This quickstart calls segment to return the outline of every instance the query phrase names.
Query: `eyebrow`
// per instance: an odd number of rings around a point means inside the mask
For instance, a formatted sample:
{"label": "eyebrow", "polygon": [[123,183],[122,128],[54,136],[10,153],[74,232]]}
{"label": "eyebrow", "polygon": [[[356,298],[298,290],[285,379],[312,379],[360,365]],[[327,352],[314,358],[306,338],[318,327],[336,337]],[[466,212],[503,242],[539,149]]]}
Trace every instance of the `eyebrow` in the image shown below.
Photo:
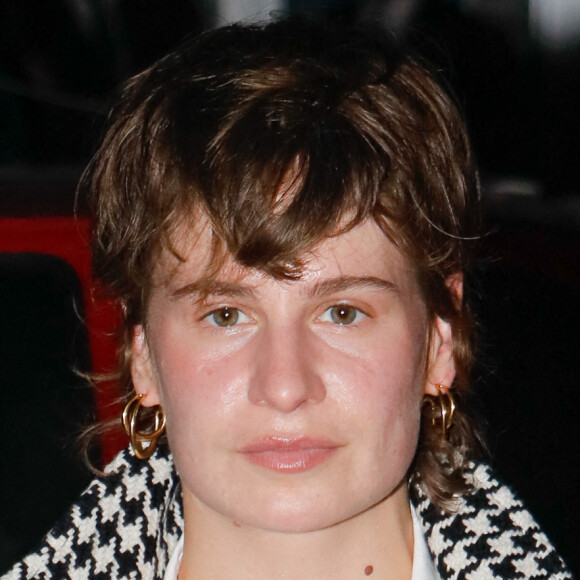
{"label": "eyebrow", "polygon": [[341,276],[339,277],[320,281],[315,284],[307,293],[309,297],[326,296],[349,290],[366,289],[395,292],[397,287],[392,283],[384,279],[373,276]]}
{"label": "eyebrow", "polygon": [[[373,276],[342,276],[317,282],[305,292],[306,296],[311,297],[327,296],[349,290],[367,289],[392,292],[396,291],[396,285],[386,280]],[[227,282],[203,278],[194,282],[185,285],[172,292],[171,297],[177,299],[185,296],[196,297],[200,301],[205,299],[209,296],[225,296],[229,297],[256,298],[256,290],[252,287],[237,283]]]}
{"label": "eyebrow", "polygon": [[200,300],[204,300],[211,295],[219,296],[242,297],[255,297],[255,290],[251,287],[236,283],[219,281],[206,278],[202,278],[194,282],[185,285],[172,292],[171,297],[177,299],[185,296],[196,297]]}

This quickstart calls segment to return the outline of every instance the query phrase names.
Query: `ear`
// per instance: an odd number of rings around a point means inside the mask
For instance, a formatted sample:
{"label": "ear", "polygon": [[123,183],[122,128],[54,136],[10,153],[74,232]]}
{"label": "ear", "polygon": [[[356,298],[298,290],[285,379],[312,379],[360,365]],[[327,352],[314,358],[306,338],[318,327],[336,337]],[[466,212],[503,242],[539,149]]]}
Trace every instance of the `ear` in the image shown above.
{"label": "ear", "polygon": [[160,404],[157,379],[146,338],[145,331],[142,325],[137,325],[134,330],[132,344],[131,374],[134,387],[136,393],[145,395],[142,400],[142,405],[148,407]]}
{"label": "ear", "polygon": [[[456,372],[453,351],[453,337],[451,324],[438,317],[437,317],[434,322],[431,332],[429,354],[429,359],[424,393],[435,396],[439,394],[439,390],[437,385],[441,384],[447,386],[451,386],[455,377]],[[450,277],[447,281],[447,285],[457,301],[461,301],[463,290],[463,280],[461,275],[457,274]]]}

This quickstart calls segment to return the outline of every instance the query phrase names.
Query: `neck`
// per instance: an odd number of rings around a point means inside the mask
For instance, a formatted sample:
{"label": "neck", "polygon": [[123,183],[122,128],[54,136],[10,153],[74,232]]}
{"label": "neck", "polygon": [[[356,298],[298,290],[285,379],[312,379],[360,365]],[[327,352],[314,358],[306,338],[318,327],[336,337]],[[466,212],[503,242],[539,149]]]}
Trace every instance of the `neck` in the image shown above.
{"label": "neck", "polygon": [[350,580],[358,578],[374,580],[411,579],[413,548],[413,529],[406,488],[403,484],[394,494],[361,514],[322,530],[299,533],[282,533],[240,525],[200,504],[184,495],[185,527],[185,545],[179,580],[202,579],[210,580],[252,580],[264,578],[291,580]]}

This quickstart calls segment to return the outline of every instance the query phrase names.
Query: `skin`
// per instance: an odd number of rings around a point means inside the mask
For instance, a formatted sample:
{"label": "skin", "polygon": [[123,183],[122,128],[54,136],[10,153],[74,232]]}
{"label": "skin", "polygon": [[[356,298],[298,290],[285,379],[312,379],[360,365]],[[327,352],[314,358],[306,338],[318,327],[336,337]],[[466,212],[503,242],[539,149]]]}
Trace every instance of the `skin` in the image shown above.
{"label": "skin", "polygon": [[[152,292],[146,327],[136,328],[132,371],[136,391],[146,395],[144,405],[162,405],[167,418],[167,434],[182,484],[185,516],[185,551],[179,578],[359,578],[370,563],[374,568],[373,578],[410,578],[413,548],[406,475],[416,450],[423,393],[436,394],[438,383],[450,385],[454,376],[451,330],[446,322],[429,320],[415,275],[409,263],[373,222],[366,222],[347,233],[325,240],[313,249],[299,281],[277,281],[255,270],[243,269],[230,260],[211,283],[203,278],[209,247],[209,232],[203,230],[191,248],[182,240],[186,262],[178,266],[173,256],[164,255],[156,271],[158,283]],[[296,472],[269,468],[249,460],[248,447],[273,439],[305,439],[330,448],[314,466]],[[211,290],[202,300],[199,289]]]}

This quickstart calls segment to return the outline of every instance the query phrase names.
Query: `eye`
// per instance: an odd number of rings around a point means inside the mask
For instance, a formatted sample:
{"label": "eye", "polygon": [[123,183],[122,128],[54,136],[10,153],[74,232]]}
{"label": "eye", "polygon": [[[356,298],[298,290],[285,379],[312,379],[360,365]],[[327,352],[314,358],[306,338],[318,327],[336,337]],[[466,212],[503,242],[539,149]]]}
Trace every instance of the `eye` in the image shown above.
{"label": "eye", "polygon": [[224,328],[232,327],[238,324],[249,322],[249,317],[238,309],[229,307],[225,307],[212,311],[203,318],[213,325]]}
{"label": "eye", "polygon": [[330,322],[334,324],[345,325],[349,325],[360,321],[367,315],[355,307],[343,304],[339,304],[328,308],[318,319],[324,322]]}

